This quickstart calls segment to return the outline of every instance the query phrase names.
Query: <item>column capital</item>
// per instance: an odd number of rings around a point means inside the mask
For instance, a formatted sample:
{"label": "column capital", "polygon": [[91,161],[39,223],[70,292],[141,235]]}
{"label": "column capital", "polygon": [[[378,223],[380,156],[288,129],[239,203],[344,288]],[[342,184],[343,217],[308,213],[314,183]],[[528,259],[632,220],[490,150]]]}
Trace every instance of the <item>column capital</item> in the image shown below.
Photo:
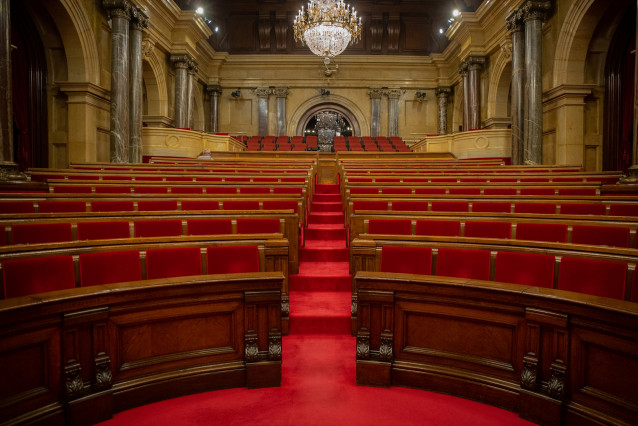
{"label": "column capital", "polygon": [[131,28],[136,30],[143,31],[149,27],[149,18],[148,14],[146,10],[142,8],[132,6],[130,9],[130,18]]}
{"label": "column capital", "polygon": [[105,9],[107,9],[109,18],[117,17],[126,19],[130,21],[130,11],[132,6],[129,0],[102,0],[102,4]]}
{"label": "column capital", "polygon": [[399,99],[402,94],[404,93],[404,91],[400,89],[386,89],[384,92],[385,95],[389,97],[387,98],[394,99]]}
{"label": "column capital", "polygon": [[288,87],[277,87],[273,89],[272,88],[272,93],[278,98],[286,98],[290,92]]}
{"label": "column capital", "polygon": [[268,87],[257,87],[259,88],[254,88],[253,91],[259,98],[267,98],[272,92],[272,90]]}
{"label": "column capital", "polygon": [[193,74],[194,75],[198,73],[198,63],[192,59],[188,61],[187,68],[189,74]]}
{"label": "column capital", "polygon": [[448,86],[440,86],[435,89],[435,93],[437,97],[449,97],[452,93],[452,88]]}
{"label": "column capital", "polygon": [[468,74],[469,69],[468,64],[467,62],[462,62],[459,66],[459,73],[462,77],[466,77]]}
{"label": "column capital", "polygon": [[155,40],[149,37],[144,37],[142,41],[142,51],[144,58],[148,59],[151,55],[152,54],[155,47]]}
{"label": "column capital", "polygon": [[482,70],[486,62],[486,57],[482,56],[469,56],[466,60],[465,62],[467,65],[468,70],[472,71],[473,70]]}
{"label": "column capital", "polygon": [[207,85],[206,88],[206,92],[210,95],[214,96],[218,96],[222,94],[222,90],[221,86],[217,85]]}
{"label": "column capital", "polygon": [[192,61],[189,55],[187,54],[172,54],[170,57],[170,62],[172,62],[175,68],[182,69],[186,69],[189,67],[189,63]]}
{"label": "column capital", "polygon": [[380,88],[370,88],[368,92],[369,95],[371,99],[379,99],[383,96],[384,92],[384,90]]}
{"label": "column capital", "polygon": [[546,1],[528,0],[521,8],[522,12],[524,21],[527,22],[533,20],[544,20],[547,15],[548,15],[552,8],[552,1]]}
{"label": "column capital", "polygon": [[513,33],[523,31],[524,27],[524,13],[522,9],[516,9],[511,12],[506,18],[506,26],[507,30]]}

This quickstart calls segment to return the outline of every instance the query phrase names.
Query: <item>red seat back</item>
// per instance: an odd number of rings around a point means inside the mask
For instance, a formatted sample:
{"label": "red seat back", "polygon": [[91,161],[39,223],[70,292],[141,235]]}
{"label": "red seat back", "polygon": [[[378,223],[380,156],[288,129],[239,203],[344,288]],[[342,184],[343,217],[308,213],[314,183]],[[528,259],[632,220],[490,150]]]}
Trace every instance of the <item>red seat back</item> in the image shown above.
{"label": "red seat back", "polygon": [[255,200],[228,200],[223,202],[223,210],[259,210],[259,201]]}
{"label": "red seat back", "polygon": [[452,195],[480,195],[481,189],[479,188],[472,188],[454,187],[450,187],[449,190],[449,194]]}
{"label": "red seat back", "polygon": [[482,238],[496,238],[507,239],[511,238],[511,224],[507,222],[479,221],[469,221],[465,223],[465,237]]}
{"label": "red seat back", "polygon": [[397,220],[391,219],[387,220],[381,219],[369,219],[368,233],[373,234],[405,235],[412,235],[412,227],[411,220]]}
{"label": "red seat back", "polygon": [[558,280],[558,289],[623,300],[624,296],[627,264],[623,262],[607,261],[581,258],[567,257],[562,257]]}
{"label": "red seat back", "polygon": [[83,201],[39,201],[39,213],[53,213],[72,212],[76,213],[79,212],[81,213],[86,212],[86,203]]}
{"label": "red seat back", "polygon": [[202,187],[190,186],[173,186],[175,187],[171,187],[171,193],[176,194],[201,194],[203,193],[203,189]]}
{"label": "red seat back", "polygon": [[484,190],[484,194],[487,195],[516,195],[517,191],[515,188],[509,188],[493,187],[491,188],[485,188]]}
{"label": "red seat back", "polygon": [[111,221],[107,222],[77,222],[77,230],[78,240],[116,239],[117,238],[130,238],[130,231],[129,222],[125,221]]}
{"label": "red seat back", "polygon": [[68,255],[60,256],[43,257],[23,259],[9,260],[2,262],[2,268],[5,298],[25,296],[34,294],[65,289],[75,288],[75,279],[73,261],[72,256]]}
{"label": "red seat back", "polygon": [[276,187],[272,190],[274,194],[290,194],[299,195],[299,196],[303,195],[303,188],[287,187]]}
{"label": "red seat back", "polygon": [[293,200],[266,200],[262,202],[264,210],[292,210],[296,213],[298,213],[298,202]]}
{"label": "red seat back", "polygon": [[631,216],[633,217],[638,216],[638,204],[610,204],[609,215],[618,216]]}
{"label": "red seat back", "polygon": [[446,189],[444,188],[440,188],[434,187],[432,188],[415,188],[415,194],[422,195],[435,195],[446,194]]}
{"label": "red seat back", "polygon": [[13,201],[5,202],[3,201],[0,205],[0,214],[15,213],[35,213],[34,205],[32,201]]}
{"label": "red seat back", "polygon": [[208,274],[241,273],[246,272],[259,272],[259,255],[257,246],[222,246],[218,247],[208,247],[207,252],[207,270]]}
{"label": "red seat back", "polygon": [[53,192],[56,193],[91,193],[92,191],[92,187],[87,185],[83,186],[64,185],[60,185],[58,186],[54,186],[53,188]]}
{"label": "red seat back", "polygon": [[556,214],[556,205],[552,203],[535,203],[532,202],[528,203],[515,203],[514,208],[514,213],[524,213],[547,214]]}
{"label": "red seat back", "polygon": [[520,191],[520,195],[555,195],[555,189],[550,187],[546,188],[521,188]]}
{"label": "red seat back", "polygon": [[44,224],[17,224],[12,226],[12,240],[13,244],[33,244],[44,243],[67,242],[73,240],[71,225],[70,223],[46,223]]}
{"label": "red seat back", "polygon": [[355,213],[359,210],[388,210],[388,202],[381,200],[354,200],[353,203],[353,212]]}
{"label": "red seat back", "polygon": [[201,256],[199,247],[186,247],[182,248],[148,249],[146,253],[147,277],[149,279],[165,278],[183,276],[197,275],[201,274]]}
{"label": "red seat back", "polygon": [[549,288],[553,288],[554,268],[554,256],[542,254],[507,252],[497,252],[495,267],[495,281],[525,285],[535,286]]}
{"label": "red seat back", "polygon": [[232,219],[189,219],[187,222],[187,235],[209,235],[228,234],[232,234]]}
{"label": "red seat back", "polygon": [[138,211],[172,211],[177,210],[177,200],[139,200],[138,203]]}
{"label": "red seat back", "polygon": [[280,220],[275,218],[237,218],[237,233],[240,234],[267,233],[280,233],[281,229]]}
{"label": "red seat back", "polygon": [[392,201],[392,211],[428,211],[428,201]]}
{"label": "red seat back", "polygon": [[572,243],[628,248],[629,246],[630,231],[628,227],[606,226],[596,226],[574,225],[572,229]]}
{"label": "red seat back", "polygon": [[526,223],[518,223],[516,229],[516,240],[523,240],[542,241],[551,242],[559,242],[563,243],[567,242],[567,230],[568,226],[564,224]]}
{"label": "red seat back", "polygon": [[133,191],[137,194],[164,194],[168,193],[168,187],[156,186],[136,186]]}
{"label": "red seat back", "polygon": [[106,212],[129,211],[134,211],[135,209],[133,201],[121,201],[91,201],[91,212]]}
{"label": "red seat back", "polygon": [[490,251],[484,250],[461,249],[447,248],[439,248],[437,258],[436,275],[484,280],[489,280],[490,276]]}
{"label": "red seat back", "polygon": [[432,255],[432,249],[428,247],[411,247],[389,246],[382,246],[381,257],[380,272],[387,272],[402,273],[431,275]]}
{"label": "red seat back", "polygon": [[604,204],[600,203],[581,204],[577,203],[561,203],[560,213],[563,214],[588,215],[606,215],[606,207]]}
{"label": "red seat back", "polygon": [[380,190],[376,187],[352,187],[350,190],[351,195],[357,195],[374,194],[378,194]]}
{"label": "red seat back", "polygon": [[558,188],[558,195],[571,196],[596,196],[596,188]]}
{"label": "red seat back", "polygon": [[429,220],[417,220],[416,224],[415,235],[434,236],[460,236],[460,221]]}
{"label": "red seat back", "polygon": [[98,193],[129,193],[131,192],[130,187],[122,186],[96,186],[95,188],[95,192]]}
{"label": "red seat back", "polygon": [[135,238],[144,237],[180,236],[183,235],[182,221],[178,219],[173,219],[169,220],[138,220],[134,222],[134,234]]}
{"label": "red seat back", "polygon": [[138,250],[124,251],[89,253],[79,255],[80,281],[82,287],[122,282],[137,281],[142,279],[140,258]]}
{"label": "red seat back", "polygon": [[511,213],[511,204],[508,202],[472,202],[472,212],[479,212],[502,213]]}
{"label": "red seat back", "polygon": [[219,210],[219,201],[213,200],[181,200],[181,210],[186,211],[209,210]]}
{"label": "red seat back", "polygon": [[240,187],[239,189],[239,193],[242,194],[269,194],[270,192],[270,188],[266,187]]}
{"label": "red seat back", "polygon": [[453,201],[432,201],[432,211],[445,212],[469,212],[469,202]]}

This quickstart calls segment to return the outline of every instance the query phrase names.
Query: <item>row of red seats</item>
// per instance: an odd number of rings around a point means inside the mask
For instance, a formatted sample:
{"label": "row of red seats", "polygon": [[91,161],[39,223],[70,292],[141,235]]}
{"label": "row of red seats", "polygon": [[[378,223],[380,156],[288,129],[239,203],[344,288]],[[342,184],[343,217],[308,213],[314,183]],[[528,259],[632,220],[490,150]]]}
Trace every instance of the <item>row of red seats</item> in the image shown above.
{"label": "row of red seats", "polygon": [[562,187],[558,188],[552,187],[514,187],[510,186],[504,187],[453,187],[448,186],[444,187],[421,187],[395,186],[393,187],[354,187],[350,188],[350,195],[375,195],[379,194],[398,195],[475,195],[522,195],[545,196],[561,195],[564,196],[595,196],[599,193],[597,187]]}
{"label": "row of red seats", "polygon": [[229,194],[292,194],[301,196],[303,193],[303,188],[299,187],[269,187],[249,186],[245,187],[227,186],[197,186],[193,185],[175,186],[143,186],[93,185],[57,185],[54,183],[51,184],[54,193],[90,193],[94,192],[100,194],[170,194],[210,194],[214,195]]}
{"label": "row of red seats", "polygon": [[[554,288],[555,268],[559,265],[556,289],[624,300],[626,280],[628,263],[566,256],[562,256],[559,263],[554,255],[498,251],[495,258],[494,281],[549,288]],[[433,249],[428,247],[406,247],[384,246],[381,253],[381,272],[392,272],[444,276],[482,280],[490,280],[491,262],[491,251],[483,250],[448,248],[437,248],[436,262],[433,266]],[[631,300],[638,303],[638,274],[633,274]]]}
{"label": "row of red seats", "polygon": [[[493,177],[476,178],[450,177],[440,178],[436,177],[428,178],[424,177],[420,178],[410,177],[346,177],[345,185],[357,183],[423,183],[466,183],[470,184],[493,183],[582,183],[590,182],[595,183],[616,183],[618,176],[603,176],[563,177],[557,176],[555,177],[535,177],[531,178],[523,177],[506,177],[501,178]],[[465,173],[461,171],[421,171],[421,173],[447,173],[454,174]]]}
{"label": "row of red seats", "polygon": [[[142,261],[138,250],[91,253],[79,254],[79,281],[81,287],[122,282],[143,280],[142,271],[146,270],[146,279],[154,279],[198,275],[202,275],[202,255],[200,247],[184,247],[182,248],[163,248],[146,250],[145,268],[142,268]],[[5,298],[17,297],[45,292],[75,288],[76,281],[73,255],[64,255],[10,260],[2,261],[2,272]],[[219,274],[245,272],[259,272],[259,255],[257,246],[225,246],[221,247],[207,247],[206,252],[206,274]]]}
{"label": "row of red seats", "polygon": [[[66,174],[68,175],[34,173],[31,180],[42,182],[52,180],[62,180],[66,179],[71,180],[94,181],[133,181],[156,182],[216,182],[220,183],[224,182],[231,183],[252,182],[277,183],[275,182],[288,183],[305,183],[305,177],[281,177],[277,178],[265,177],[242,177],[228,176],[224,177],[206,176],[173,176],[169,175],[163,176],[138,175],[136,176],[112,175]],[[301,171],[291,171],[287,173],[307,174],[307,171],[299,170]],[[245,173],[259,173],[254,171],[248,171]]]}

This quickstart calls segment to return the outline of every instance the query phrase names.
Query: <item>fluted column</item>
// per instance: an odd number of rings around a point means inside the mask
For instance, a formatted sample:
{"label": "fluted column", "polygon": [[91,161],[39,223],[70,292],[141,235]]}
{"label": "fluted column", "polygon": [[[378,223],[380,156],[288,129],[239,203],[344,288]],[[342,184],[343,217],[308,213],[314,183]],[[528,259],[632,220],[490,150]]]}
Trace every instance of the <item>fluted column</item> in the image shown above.
{"label": "fluted column", "polygon": [[219,99],[222,92],[220,85],[213,85],[211,86],[207,86],[207,91],[209,95],[210,106],[209,129],[210,133],[216,133],[220,130],[218,129],[219,111]]}
{"label": "fluted column", "polygon": [[370,88],[369,91],[369,95],[371,99],[371,124],[370,135],[373,137],[379,136],[380,130],[380,101],[383,94],[383,90],[379,88]]}
{"label": "fluted column", "polygon": [[459,73],[461,76],[463,84],[463,131],[467,131],[469,129],[470,115],[470,90],[468,78],[469,72],[467,63],[463,62],[460,66]]}
{"label": "fluted column", "polygon": [[0,162],[13,162],[13,132],[12,109],[11,49],[10,40],[11,29],[10,12],[10,0],[0,0],[0,91],[2,98],[0,105]]}
{"label": "fluted column", "polygon": [[143,9],[132,7],[130,11],[131,19],[130,25],[129,42],[130,57],[129,70],[130,133],[129,136],[129,161],[135,163],[142,162],[142,123],[143,101],[143,76],[142,61],[143,55],[142,46],[143,30],[149,27],[148,20],[148,16]]}
{"label": "fluted column", "polygon": [[176,128],[183,128],[188,127],[187,93],[188,87],[188,76],[187,71],[190,60],[190,56],[183,54],[179,55],[172,55],[170,59],[174,66],[175,70],[175,94],[174,117],[174,124]]}
{"label": "fluted column", "polygon": [[485,57],[472,56],[467,59],[468,69],[469,97],[469,120],[468,129],[477,129],[481,128],[480,88],[480,75],[486,61]]}
{"label": "fluted column", "polygon": [[435,91],[438,101],[438,134],[443,135],[447,134],[447,130],[448,126],[447,121],[449,96],[450,96],[452,91],[450,87],[437,87],[436,92]]}
{"label": "fluted column", "polygon": [[513,165],[519,165],[523,164],[523,158],[525,131],[524,121],[525,117],[524,95],[525,75],[525,36],[523,24],[523,14],[520,9],[514,11],[507,17],[506,21],[507,29],[511,32],[512,42],[512,70],[511,93],[511,161]]}
{"label": "fluted column", "polygon": [[527,98],[525,114],[523,163],[531,165],[542,164],[542,133],[543,129],[542,120],[542,25],[545,14],[550,10],[551,3],[547,1],[528,1],[522,7],[525,25],[525,66],[526,70],[525,91]]}
{"label": "fluted column", "polygon": [[271,92],[271,88],[266,87],[255,88],[254,92],[258,98],[258,135],[268,135],[268,99]]}
{"label": "fluted column", "polygon": [[131,3],[127,0],[103,0],[103,6],[108,10],[111,21],[111,92],[110,125],[110,156],[112,162],[124,163],[129,161],[129,35],[129,26]]}
{"label": "fluted column", "polygon": [[187,72],[187,110],[186,114],[187,118],[187,127],[191,129],[193,128],[194,102],[194,98],[196,83],[196,76],[198,72],[198,64],[194,61],[191,60],[188,65]]}
{"label": "fluted column", "polygon": [[286,135],[286,99],[289,93],[289,89],[286,87],[279,87],[274,89],[273,88],[273,93],[276,97],[277,107],[277,136]]}
{"label": "fluted column", "polygon": [[402,93],[402,91],[398,89],[391,89],[386,91],[387,96],[389,101],[388,110],[388,136],[399,136],[398,115],[398,111],[399,99]]}

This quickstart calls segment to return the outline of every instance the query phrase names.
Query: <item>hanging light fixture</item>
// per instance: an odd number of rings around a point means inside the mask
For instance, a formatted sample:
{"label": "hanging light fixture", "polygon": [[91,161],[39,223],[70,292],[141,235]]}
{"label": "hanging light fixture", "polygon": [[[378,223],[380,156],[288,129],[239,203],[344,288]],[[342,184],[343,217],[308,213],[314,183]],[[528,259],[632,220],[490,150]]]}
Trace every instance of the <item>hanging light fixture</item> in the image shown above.
{"label": "hanging light fixture", "polygon": [[312,52],[318,56],[323,57],[326,65],[330,62],[330,58],[338,55],[344,51],[348,45],[352,45],[361,38],[361,17],[357,18],[357,12],[342,0],[335,1],[331,0],[310,0],[307,10],[302,7],[293,24],[295,40],[300,41],[308,46]]}

